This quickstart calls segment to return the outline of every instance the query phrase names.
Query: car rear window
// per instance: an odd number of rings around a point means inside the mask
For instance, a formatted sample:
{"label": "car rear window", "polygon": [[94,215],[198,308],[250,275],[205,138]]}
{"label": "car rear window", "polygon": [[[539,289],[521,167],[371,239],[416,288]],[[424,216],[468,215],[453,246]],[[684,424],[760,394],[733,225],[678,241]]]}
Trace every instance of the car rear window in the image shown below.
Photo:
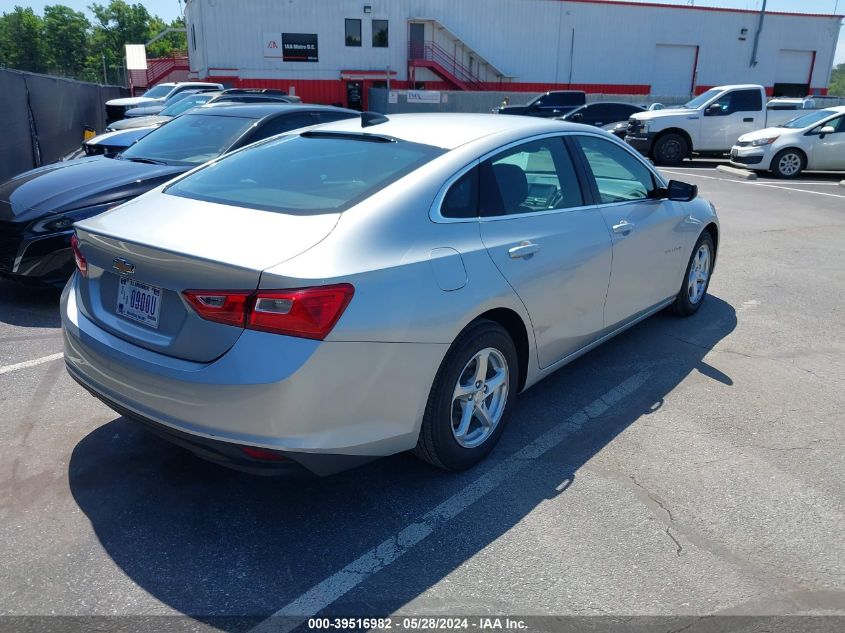
{"label": "car rear window", "polygon": [[358,135],[313,133],[284,136],[233,154],[207,166],[165,189],[166,194],[218,203],[290,214],[316,214],[342,211],[354,205],[442,154],[446,150],[426,145]]}

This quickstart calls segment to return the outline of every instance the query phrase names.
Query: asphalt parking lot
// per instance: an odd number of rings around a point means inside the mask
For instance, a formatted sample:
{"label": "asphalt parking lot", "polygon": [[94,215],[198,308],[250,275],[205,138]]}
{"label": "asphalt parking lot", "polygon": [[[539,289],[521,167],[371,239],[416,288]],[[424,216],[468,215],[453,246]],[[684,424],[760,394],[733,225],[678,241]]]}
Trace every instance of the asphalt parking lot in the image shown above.
{"label": "asphalt parking lot", "polygon": [[[837,186],[842,176],[807,174],[797,181],[742,181],[715,170],[714,161],[699,161],[663,171],[671,177],[692,182],[717,206],[723,224],[719,258],[707,302],[693,319],[655,316],[575,362],[522,395],[510,425],[490,459],[469,472],[445,475],[404,454],[329,478],[290,481],[249,476],[210,465],[136,427],[94,400],[69,378],[62,364],[57,295],[0,283],[0,420],[5,438],[0,466],[0,613],[8,615],[187,615],[186,628],[247,631],[269,615],[499,614],[576,615],[845,614],[845,463],[842,458],[845,435],[845,188]],[[362,374],[360,388],[378,392]]]}

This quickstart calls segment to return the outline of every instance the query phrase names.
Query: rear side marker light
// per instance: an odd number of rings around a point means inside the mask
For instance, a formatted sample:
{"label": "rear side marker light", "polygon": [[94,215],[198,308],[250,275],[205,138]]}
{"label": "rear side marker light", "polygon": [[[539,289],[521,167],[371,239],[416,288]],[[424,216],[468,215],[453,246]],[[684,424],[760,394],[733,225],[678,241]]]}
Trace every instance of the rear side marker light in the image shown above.
{"label": "rear side marker light", "polygon": [[79,245],[79,240],[75,234],[71,236],[71,247],[77,269],[83,277],[87,277],[88,269],[87,261],[81,251]]}
{"label": "rear side marker light", "polygon": [[291,461],[287,457],[269,450],[250,446],[241,446],[240,449],[244,454],[253,459],[268,461]]}
{"label": "rear side marker light", "polygon": [[226,290],[185,290],[183,296],[202,319],[266,332],[313,339],[322,340],[328,335],[343,313],[354,295],[354,287],[350,283],[284,290],[261,290],[253,292]]}

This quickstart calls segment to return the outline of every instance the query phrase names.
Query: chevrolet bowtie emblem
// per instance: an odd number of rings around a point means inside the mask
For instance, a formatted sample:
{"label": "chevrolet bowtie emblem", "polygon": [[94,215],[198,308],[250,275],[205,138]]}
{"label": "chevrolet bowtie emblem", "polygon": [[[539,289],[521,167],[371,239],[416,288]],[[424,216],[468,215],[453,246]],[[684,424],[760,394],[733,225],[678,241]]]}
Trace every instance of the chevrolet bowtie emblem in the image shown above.
{"label": "chevrolet bowtie emblem", "polygon": [[113,261],[113,268],[119,272],[120,274],[127,275],[133,274],[135,271],[135,265],[124,259],[120,258],[115,258]]}

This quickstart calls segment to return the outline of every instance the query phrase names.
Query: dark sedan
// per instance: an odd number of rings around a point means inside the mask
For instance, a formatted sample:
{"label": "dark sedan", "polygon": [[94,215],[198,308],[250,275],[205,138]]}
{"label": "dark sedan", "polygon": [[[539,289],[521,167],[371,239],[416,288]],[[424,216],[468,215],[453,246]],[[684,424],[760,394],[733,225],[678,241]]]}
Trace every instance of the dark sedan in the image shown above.
{"label": "dark sedan", "polygon": [[617,102],[594,102],[580,107],[559,118],[559,119],[600,127],[624,139],[627,128],[627,122],[631,115],[640,112],[644,112],[645,108],[633,104]]}
{"label": "dark sedan", "polygon": [[360,116],[358,112],[334,107],[311,105],[273,104],[248,105],[232,104],[188,113],[149,133],[128,149],[114,157],[98,156],[53,164],[23,173],[0,185],[0,276],[26,281],[60,285],[66,281],[74,267],[70,243],[73,222],[98,214],[150,190],[179,175],[224,153],[265,138],[310,125]]}

